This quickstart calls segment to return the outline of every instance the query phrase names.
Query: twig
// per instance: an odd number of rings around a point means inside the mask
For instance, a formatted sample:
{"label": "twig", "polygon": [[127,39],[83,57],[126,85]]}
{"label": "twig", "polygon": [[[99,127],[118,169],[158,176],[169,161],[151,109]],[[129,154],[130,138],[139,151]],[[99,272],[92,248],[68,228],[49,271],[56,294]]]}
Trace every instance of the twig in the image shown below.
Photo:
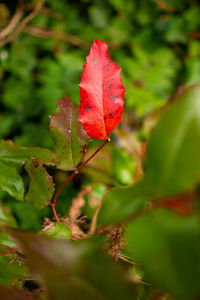
{"label": "twig", "polygon": [[34,10],[27,16],[22,20],[20,24],[16,27],[15,31],[6,38],[1,41],[0,42],[0,46],[4,46],[5,45],[14,39],[25,27],[39,12],[44,4],[45,0],[38,0],[38,1]]}
{"label": "twig", "polygon": [[21,282],[30,281],[36,281],[39,279],[35,278],[19,278],[21,279],[10,280],[13,282],[20,282],[23,281]]}
{"label": "twig", "polygon": [[18,249],[7,245],[2,243],[0,243],[0,247],[1,246],[5,247],[9,249],[15,253],[16,252],[20,253],[20,254],[25,256],[24,252],[22,252],[22,251]]}
{"label": "twig", "polygon": [[91,186],[87,186],[86,189],[82,190],[78,193],[77,197],[72,200],[72,205],[70,206],[69,213],[70,220],[73,222],[77,222],[77,221],[81,214],[81,209],[85,204],[84,196],[90,192],[92,188]]}
{"label": "twig", "polygon": [[59,221],[59,219],[56,212],[55,206],[57,197],[58,197],[60,193],[63,189],[68,183],[69,182],[74,178],[76,174],[78,174],[83,167],[100,151],[110,140],[109,136],[104,143],[87,159],[80,167],[75,170],[72,174],[64,183],[57,192],[54,197],[51,203],[52,210],[55,218],[58,223]]}
{"label": "twig", "polygon": [[96,231],[97,219],[100,209],[100,207],[98,207],[95,212],[92,219],[89,231],[89,235],[93,235],[95,232]]}
{"label": "twig", "polygon": [[0,35],[0,39],[3,39],[13,31],[21,18],[23,15],[23,2],[25,1],[21,0],[20,0],[16,10],[13,16],[8,24],[5,28],[1,30]]}
{"label": "twig", "polygon": [[23,31],[24,31],[32,35],[36,36],[40,38],[55,38],[59,40],[65,41],[75,46],[77,46],[87,50],[89,49],[89,44],[74,36],[70,34],[47,28],[42,27],[38,26],[34,26],[26,25]]}

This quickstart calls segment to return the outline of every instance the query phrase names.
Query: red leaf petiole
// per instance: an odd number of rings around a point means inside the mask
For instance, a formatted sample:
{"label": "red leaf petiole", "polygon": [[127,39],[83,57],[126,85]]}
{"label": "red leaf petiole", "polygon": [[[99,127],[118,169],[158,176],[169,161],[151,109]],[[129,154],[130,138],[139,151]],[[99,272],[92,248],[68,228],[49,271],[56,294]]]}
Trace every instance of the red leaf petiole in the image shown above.
{"label": "red leaf petiole", "polygon": [[60,193],[63,189],[68,183],[69,182],[74,178],[76,174],[78,174],[83,167],[100,151],[110,140],[109,136],[104,143],[87,159],[83,164],[74,171],[71,175],[63,184],[57,192],[54,197],[51,203],[52,210],[55,218],[58,223],[59,221],[59,219],[55,209],[56,201]]}

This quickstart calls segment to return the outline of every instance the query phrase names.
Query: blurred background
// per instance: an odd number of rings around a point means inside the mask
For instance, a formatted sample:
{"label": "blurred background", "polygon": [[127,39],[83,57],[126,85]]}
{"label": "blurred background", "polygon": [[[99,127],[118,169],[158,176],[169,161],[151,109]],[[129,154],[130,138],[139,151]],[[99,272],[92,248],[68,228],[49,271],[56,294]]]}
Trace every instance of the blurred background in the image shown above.
{"label": "blurred background", "polygon": [[[57,98],[68,94],[73,102],[79,103],[79,84],[85,58],[88,54],[89,48],[95,39],[100,39],[108,43],[110,56],[122,69],[122,75],[123,83],[127,90],[125,95],[126,111],[132,113],[134,117],[140,117],[149,113],[161,106],[169,99],[180,85],[192,84],[200,79],[200,30],[200,7],[196,0],[137,0],[109,0],[105,1],[97,0],[66,1],[62,0],[54,1],[46,0],[41,10],[11,42],[0,48],[0,104],[2,120],[0,122],[0,138],[11,138],[21,145],[27,146],[34,145],[46,147],[51,147],[52,143],[47,127],[49,123],[49,114],[53,113],[55,109]],[[36,5],[37,1],[23,1],[5,0],[0,3],[0,22],[1,30],[11,19],[20,6],[24,16],[28,15]]]}
{"label": "blurred background", "polygon": [[[200,80],[200,8],[198,0],[125,0],[90,0],[67,1],[61,0],[32,1],[22,0],[3,0],[0,5],[0,138],[12,140],[22,146],[36,146],[52,148],[52,141],[48,129],[49,117],[55,110],[57,98],[68,95],[74,103],[79,103],[79,88],[80,78],[89,49],[95,39],[101,39],[107,43],[111,59],[117,63],[122,69],[122,80],[126,89],[125,98],[125,112],[122,126],[123,132],[115,131],[110,152],[105,150],[98,159],[93,162],[85,171],[86,176],[81,179],[77,178],[74,183],[70,183],[61,196],[64,200],[59,200],[59,213],[66,214],[72,199],[77,193],[77,186],[84,183],[95,182],[94,193],[100,200],[105,190],[105,185],[113,186],[118,185],[130,185],[142,172],[137,152],[131,153],[130,145],[134,145],[134,149],[139,149],[138,140],[145,141],[148,136],[148,131],[145,126],[141,127],[140,121],[157,111],[177,94],[182,87],[193,84]],[[7,194],[1,191],[0,197],[12,210],[22,228],[35,229],[41,228],[39,218],[48,215],[47,208],[39,212],[34,209],[31,204],[8,199]],[[59,186],[65,180],[67,175],[62,172],[53,173]],[[134,133],[137,128],[137,139]]]}

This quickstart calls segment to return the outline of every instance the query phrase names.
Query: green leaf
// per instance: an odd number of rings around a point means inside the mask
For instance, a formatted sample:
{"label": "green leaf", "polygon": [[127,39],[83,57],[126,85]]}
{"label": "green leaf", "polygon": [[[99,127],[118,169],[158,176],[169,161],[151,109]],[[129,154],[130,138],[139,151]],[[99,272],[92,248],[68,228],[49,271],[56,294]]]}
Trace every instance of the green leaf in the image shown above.
{"label": "green leaf", "polygon": [[128,226],[126,236],[129,255],[133,255],[135,263],[139,264],[144,269],[145,273],[144,281],[157,285],[162,291],[169,293],[176,299],[185,300],[195,299],[200,292],[199,277],[200,279],[200,262],[199,239],[200,227],[198,217],[194,216],[187,218],[182,218],[171,212],[164,210],[156,210],[137,219]]}
{"label": "green leaf", "polygon": [[27,230],[40,230],[41,228],[41,224],[40,217],[38,211],[38,209],[34,207],[34,205],[29,202],[25,201],[26,202],[17,202],[10,204],[12,211],[13,214],[16,218],[20,229]]}
{"label": "green leaf", "polygon": [[159,120],[150,138],[147,150],[147,173],[142,181],[135,186],[127,189],[118,189],[108,192],[105,198],[99,214],[99,223],[106,224],[120,222],[127,218],[144,209],[146,200],[156,199],[184,192],[195,187],[200,179],[200,91],[200,87],[196,86],[187,90],[186,93],[174,102]]}
{"label": "green leaf", "polygon": [[55,156],[54,161],[56,165],[59,169],[66,170],[74,170],[78,164],[83,158],[85,149],[89,140],[89,138],[86,133],[81,124],[78,120],[79,118],[79,106],[71,102],[68,97],[63,97],[62,99],[58,99],[58,103],[56,108],[56,112],[50,117],[50,131],[53,139],[54,145]]}
{"label": "green leaf", "polygon": [[24,197],[24,186],[23,181],[19,174],[17,172],[15,168],[7,165],[0,161],[0,186],[3,190],[7,192],[13,197],[17,199],[22,201]]}
{"label": "green leaf", "polygon": [[149,197],[153,199],[164,197],[184,192],[195,187],[195,186],[200,180],[200,103],[200,87],[199,85],[189,89],[178,99],[169,108],[160,119],[151,135],[147,149],[147,173],[146,177]]}
{"label": "green leaf", "polygon": [[82,241],[75,243],[71,242],[48,239],[44,236],[25,233],[15,232],[14,235],[18,240],[30,260],[32,270],[40,275],[46,284],[49,291],[50,298],[53,300],[57,299],[62,300],[68,299],[73,300],[79,299],[86,300],[98,299],[99,300],[109,300],[107,299],[119,300],[124,299],[129,300],[136,300],[135,285],[128,277],[128,273],[118,264],[116,264],[112,258],[101,253],[97,246],[100,242],[97,240],[92,241],[90,238],[90,242]]}
{"label": "green leaf", "polygon": [[47,172],[45,168],[43,167],[42,163],[36,160],[30,159],[28,159],[25,165],[25,169],[28,174],[30,179],[29,190],[27,194],[25,199],[33,204],[36,208],[41,209],[49,204],[54,192],[54,184],[52,178]]}
{"label": "green leaf", "polygon": [[133,176],[136,169],[136,164],[134,161],[132,156],[128,153],[122,149],[116,147],[116,148],[113,149],[113,164],[112,168],[113,170],[114,176],[118,184],[124,185],[128,185],[133,184],[134,181]]}
{"label": "green leaf", "polygon": [[37,147],[22,147],[16,144],[10,140],[2,140],[0,143],[0,160],[5,161],[17,163],[22,163],[28,159],[28,158],[33,157],[37,160],[41,161],[44,164],[48,165],[53,164],[53,152],[50,150]]}
{"label": "green leaf", "polygon": [[10,210],[6,207],[0,206],[0,227],[4,225],[8,226],[15,227],[17,226],[15,218],[11,215]]}
{"label": "green leaf", "polygon": [[44,231],[43,234],[47,235],[47,236],[61,240],[70,240],[71,236],[71,232],[70,228],[65,225],[64,223],[61,222],[54,224],[52,227],[47,230]]}
{"label": "green leaf", "polygon": [[118,223],[123,221],[123,220],[135,215],[142,210],[144,210],[146,199],[145,194],[143,190],[143,185],[144,184],[140,183],[134,187],[124,188],[118,188],[114,189],[107,193],[104,199],[102,207],[100,210],[98,218],[98,223],[101,224],[108,225],[112,223]]}

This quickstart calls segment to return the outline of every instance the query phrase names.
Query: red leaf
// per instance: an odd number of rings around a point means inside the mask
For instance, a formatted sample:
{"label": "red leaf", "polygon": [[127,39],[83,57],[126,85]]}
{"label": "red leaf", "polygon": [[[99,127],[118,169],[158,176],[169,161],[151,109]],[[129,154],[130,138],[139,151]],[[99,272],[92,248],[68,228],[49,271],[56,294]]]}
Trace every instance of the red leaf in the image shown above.
{"label": "red leaf", "polygon": [[110,59],[107,49],[107,45],[102,41],[96,40],[92,46],[89,55],[86,59],[86,63],[84,66],[83,73],[81,77],[80,90],[80,116],[79,120],[82,124],[87,132],[88,136],[98,139],[106,139],[113,130],[119,123],[121,120],[121,116],[123,112],[123,108],[124,102],[123,98],[125,91],[120,76],[121,69]]}

